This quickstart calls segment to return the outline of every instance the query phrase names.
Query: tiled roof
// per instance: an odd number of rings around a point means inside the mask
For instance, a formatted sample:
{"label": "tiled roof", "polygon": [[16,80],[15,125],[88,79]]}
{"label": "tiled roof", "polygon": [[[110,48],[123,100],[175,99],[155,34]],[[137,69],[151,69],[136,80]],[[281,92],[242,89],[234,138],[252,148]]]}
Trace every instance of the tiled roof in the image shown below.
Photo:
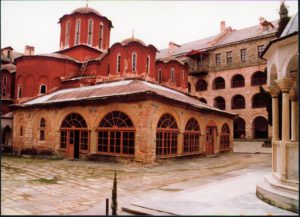
{"label": "tiled roof", "polygon": [[46,53],[44,54],[30,55],[28,56],[24,55],[20,58],[25,57],[49,57],[53,58],[62,59],[73,61],[77,63],[82,63],[78,61],[69,56],[58,53]]}
{"label": "tiled roof", "polygon": [[234,116],[235,114],[224,111],[213,107],[201,102],[197,99],[188,95],[175,90],[142,80],[134,79],[128,79],[130,80],[116,81],[108,83],[103,83],[91,86],[81,87],[61,90],[48,94],[18,105],[13,105],[16,107],[24,107],[37,105],[56,104],[62,104],[68,102],[93,100],[97,100],[106,99],[111,97],[122,96],[127,96],[142,93],[151,93],[155,95],[159,96],[185,104],[198,108],[203,109],[212,110],[217,112]]}
{"label": "tiled roof", "polygon": [[298,13],[292,17],[282,33],[280,37],[283,37],[291,34],[295,32],[298,32]]}
{"label": "tiled roof", "polygon": [[[217,35],[198,40],[183,44],[181,44],[179,48],[178,48],[170,55],[175,56],[176,56],[184,54],[192,50],[205,50],[214,48],[220,46],[222,46],[236,42],[242,41],[248,39],[259,37],[261,37],[272,34],[275,34],[278,24],[278,20],[276,21],[272,21],[272,26],[276,27],[269,31],[262,31],[258,25],[238,30],[235,30],[230,33],[221,40],[215,44],[213,45],[209,43],[217,37],[219,36],[219,34]],[[168,49],[163,49],[156,55],[157,59],[163,58],[167,56],[169,56]]]}
{"label": "tiled roof", "polygon": [[13,117],[13,112],[8,112],[10,113],[7,113],[1,116],[1,118],[8,119],[14,118]]}

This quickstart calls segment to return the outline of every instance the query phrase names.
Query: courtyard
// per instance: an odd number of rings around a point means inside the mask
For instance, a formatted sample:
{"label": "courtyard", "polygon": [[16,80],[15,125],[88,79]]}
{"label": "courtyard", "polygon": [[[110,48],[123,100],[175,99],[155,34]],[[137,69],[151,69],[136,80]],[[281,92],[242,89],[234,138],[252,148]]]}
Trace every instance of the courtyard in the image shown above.
{"label": "courtyard", "polygon": [[118,215],[132,215],[122,210],[129,211],[133,213],[141,213],[158,215],[211,214],[228,214],[245,215],[249,214],[272,215],[295,215],[295,214],[269,205],[255,197],[255,182],[263,180],[263,176],[271,171],[271,154],[249,154],[228,153],[211,157],[180,158],[171,160],[164,160],[150,164],[144,164],[133,162],[101,162],[60,160],[4,156],[1,160],[1,215],[105,215],[105,198],[111,199],[111,194],[114,172],[117,171],[118,185]]}

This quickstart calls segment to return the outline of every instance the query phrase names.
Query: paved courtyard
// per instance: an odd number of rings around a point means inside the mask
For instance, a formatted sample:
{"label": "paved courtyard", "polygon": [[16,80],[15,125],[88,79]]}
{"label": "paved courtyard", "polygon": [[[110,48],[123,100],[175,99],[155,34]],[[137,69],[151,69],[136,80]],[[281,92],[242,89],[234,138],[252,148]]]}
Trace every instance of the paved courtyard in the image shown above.
{"label": "paved courtyard", "polygon": [[[231,214],[254,214],[256,207],[259,213],[274,215],[289,215],[294,214],[269,205],[256,198],[253,188],[254,177],[261,178],[271,170],[271,154],[248,154],[229,153],[210,158],[200,157],[186,159],[166,160],[155,164],[126,163],[78,161],[35,159],[4,156],[1,160],[1,214],[6,215],[11,214],[18,215],[101,215],[105,215],[105,199],[111,197],[114,172],[116,169],[118,178],[118,214],[128,215],[121,208],[136,205],[180,215],[187,214],[217,214],[223,211],[228,214],[237,211]],[[243,194],[232,192],[228,194],[225,190],[231,187],[236,186],[237,192],[241,189],[245,189]],[[191,208],[189,213],[186,208],[188,200]],[[216,201],[216,206],[206,206]],[[239,206],[246,212],[240,213]],[[244,203],[249,199],[250,206]],[[222,198],[229,198],[226,203]],[[181,206],[174,204],[181,202]],[[248,185],[252,186],[250,192]],[[236,176],[236,182],[232,178]],[[247,208],[252,209],[247,212]],[[213,198],[221,198],[216,200]]]}

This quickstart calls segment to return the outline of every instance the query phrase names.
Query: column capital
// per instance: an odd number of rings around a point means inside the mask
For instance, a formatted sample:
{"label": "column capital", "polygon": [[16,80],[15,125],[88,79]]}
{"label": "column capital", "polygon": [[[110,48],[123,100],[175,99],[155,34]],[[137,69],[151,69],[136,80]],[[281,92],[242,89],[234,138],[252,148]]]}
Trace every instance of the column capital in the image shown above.
{"label": "column capital", "polygon": [[298,101],[298,92],[295,88],[291,88],[290,93],[290,97],[291,101],[296,102]]}
{"label": "column capital", "polygon": [[272,97],[272,98],[277,97],[279,96],[277,95],[281,92],[280,91],[279,87],[275,86],[272,86],[268,87],[268,89]]}
{"label": "column capital", "polygon": [[276,80],[275,81],[278,86],[281,90],[281,91],[286,93],[289,92],[289,91],[292,86],[293,82],[294,82],[292,78],[286,78],[288,77]]}

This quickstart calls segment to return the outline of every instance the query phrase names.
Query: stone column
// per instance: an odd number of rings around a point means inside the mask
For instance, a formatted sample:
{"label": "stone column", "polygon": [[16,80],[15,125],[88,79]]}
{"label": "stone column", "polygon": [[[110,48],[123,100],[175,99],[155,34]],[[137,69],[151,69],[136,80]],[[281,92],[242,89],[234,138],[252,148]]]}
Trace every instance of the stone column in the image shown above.
{"label": "stone column", "polygon": [[278,95],[280,91],[278,87],[274,86],[268,88],[271,94],[272,98],[272,135],[272,140],[275,141],[279,141],[279,117],[278,100]]}
{"label": "stone column", "polygon": [[290,98],[289,95],[289,91],[292,85],[293,81],[291,78],[283,78],[275,81],[281,90],[282,92],[282,138],[280,146],[280,156],[278,156],[278,160],[277,163],[281,164],[281,171],[277,171],[280,172],[280,178],[285,179],[286,179],[287,175],[287,165],[286,146],[286,142],[288,142],[290,138],[290,107],[289,102]]}
{"label": "stone column", "polygon": [[298,96],[297,92],[298,92],[294,87],[290,92],[290,98],[292,102],[291,115],[291,141],[297,141],[299,140],[298,135],[298,122],[299,124],[298,115]]}
{"label": "stone column", "polygon": [[288,141],[290,138],[290,115],[289,96],[289,92],[293,82],[294,81],[290,78],[282,78],[284,79],[277,80],[275,81],[281,90],[282,92],[282,141]]}
{"label": "stone column", "polygon": [[179,156],[183,154],[183,146],[184,146],[183,142],[184,142],[183,140],[184,136],[183,134],[184,132],[180,130],[179,129],[178,137],[178,141],[177,139],[178,143],[178,147],[177,145],[178,148],[177,153]]}
{"label": "stone column", "polygon": [[96,132],[93,128],[90,132],[90,153],[92,154],[96,154],[97,150],[97,130]]}

